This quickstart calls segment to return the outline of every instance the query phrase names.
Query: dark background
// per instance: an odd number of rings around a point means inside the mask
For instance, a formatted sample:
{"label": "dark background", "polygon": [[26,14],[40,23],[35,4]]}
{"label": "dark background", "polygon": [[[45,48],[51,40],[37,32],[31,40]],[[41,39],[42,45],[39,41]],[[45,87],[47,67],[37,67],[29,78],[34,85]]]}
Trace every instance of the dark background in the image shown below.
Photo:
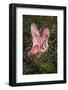
{"label": "dark background", "polygon": [[[28,15],[23,15],[23,24],[22,22],[23,26],[23,71],[22,69],[23,73],[24,74],[37,74],[52,73],[57,73],[57,17],[55,16],[42,16]],[[47,51],[43,53],[36,53],[38,54],[28,56],[28,52],[29,52],[32,46],[32,39],[31,32],[30,28],[32,23],[35,23],[40,31],[39,31],[41,34],[43,29],[48,27],[49,28],[50,36],[48,42],[49,46],[48,51]],[[40,29],[41,27],[41,31]]]}

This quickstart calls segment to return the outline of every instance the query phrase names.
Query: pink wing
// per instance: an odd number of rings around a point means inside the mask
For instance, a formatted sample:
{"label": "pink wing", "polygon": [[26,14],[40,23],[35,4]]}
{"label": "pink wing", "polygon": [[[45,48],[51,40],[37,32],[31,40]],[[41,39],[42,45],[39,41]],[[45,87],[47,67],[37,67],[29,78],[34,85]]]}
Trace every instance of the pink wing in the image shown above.
{"label": "pink wing", "polygon": [[42,45],[41,50],[42,52],[46,52],[48,49],[48,39],[50,35],[50,33],[48,29],[49,28],[44,28],[41,38],[42,38]]}
{"label": "pink wing", "polygon": [[32,25],[31,23],[31,32],[33,40],[33,45],[29,53],[30,53],[34,54],[40,50],[40,40],[41,38],[37,28],[34,22]]}
{"label": "pink wing", "polygon": [[47,40],[48,40],[48,39],[50,35],[50,33],[48,28],[44,28],[41,38],[42,38],[42,41]]}
{"label": "pink wing", "polygon": [[34,45],[38,43],[38,39],[40,39],[40,35],[38,30],[34,22],[32,25],[31,23],[31,32],[33,40],[33,45]]}

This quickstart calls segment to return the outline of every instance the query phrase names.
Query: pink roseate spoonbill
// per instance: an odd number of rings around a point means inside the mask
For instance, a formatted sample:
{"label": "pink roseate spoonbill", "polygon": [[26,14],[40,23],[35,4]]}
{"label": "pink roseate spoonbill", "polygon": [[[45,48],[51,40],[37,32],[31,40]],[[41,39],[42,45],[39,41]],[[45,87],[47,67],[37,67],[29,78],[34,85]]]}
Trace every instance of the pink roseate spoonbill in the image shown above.
{"label": "pink roseate spoonbill", "polygon": [[38,52],[46,52],[48,49],[48,39],[50,35],[50,33],[48,29],[49,28],[44,28],[43,33],[42,31],[42,35],[40,35],[40,34],[35,23],[32,23],[31,26],[31,34],[33,39],[31,40],[33,40],[33,44],[31,49],[28,54],[36,54]]}

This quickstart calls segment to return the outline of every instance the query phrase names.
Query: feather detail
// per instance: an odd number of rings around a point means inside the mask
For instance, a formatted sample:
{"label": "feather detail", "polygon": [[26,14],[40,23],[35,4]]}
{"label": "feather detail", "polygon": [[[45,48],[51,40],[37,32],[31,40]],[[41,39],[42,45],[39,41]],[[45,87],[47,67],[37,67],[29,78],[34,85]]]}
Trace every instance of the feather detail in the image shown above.
{"label": "feather detail", "polygon": [[46,52],[48,49],[48,39],[50,35],[49,29],[48,28],[44,28],[44,29],[41,36],[40,35],[40,34],[35,23],[32,23],[31,26],[31,32],[33,44],[31,49],[29,53],[30,54],[36,54],[38,52]]}

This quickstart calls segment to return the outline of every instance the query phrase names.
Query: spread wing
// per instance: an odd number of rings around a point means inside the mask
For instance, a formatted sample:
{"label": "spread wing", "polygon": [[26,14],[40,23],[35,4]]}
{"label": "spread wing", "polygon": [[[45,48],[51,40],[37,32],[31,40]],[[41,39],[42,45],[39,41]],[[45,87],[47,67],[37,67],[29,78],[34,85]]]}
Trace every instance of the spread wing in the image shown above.
{"label": "spread wing", "polygon": [[31,32],[33,41],[33,45],[37,44],[38,42],[39,37],[40,39],[40,35],[36,25],[34,24],[36,23],[32,23],[31,26]]}
{"label": "spread wing", "polygon": [[41,37],[43,42],[45,41],[43,40],[48,40],[48,39],[50,35],[49,29],[48,28],[44,28],[43,33],[42,31],[42,36]]}
{"label": "spread wing", "polygon": [[48,49],[48,39],[50,35],[49,29],[48,28],[44,28],[41,38],[42,38],[42,45],[41,50],[42,52],[46,52]]}

